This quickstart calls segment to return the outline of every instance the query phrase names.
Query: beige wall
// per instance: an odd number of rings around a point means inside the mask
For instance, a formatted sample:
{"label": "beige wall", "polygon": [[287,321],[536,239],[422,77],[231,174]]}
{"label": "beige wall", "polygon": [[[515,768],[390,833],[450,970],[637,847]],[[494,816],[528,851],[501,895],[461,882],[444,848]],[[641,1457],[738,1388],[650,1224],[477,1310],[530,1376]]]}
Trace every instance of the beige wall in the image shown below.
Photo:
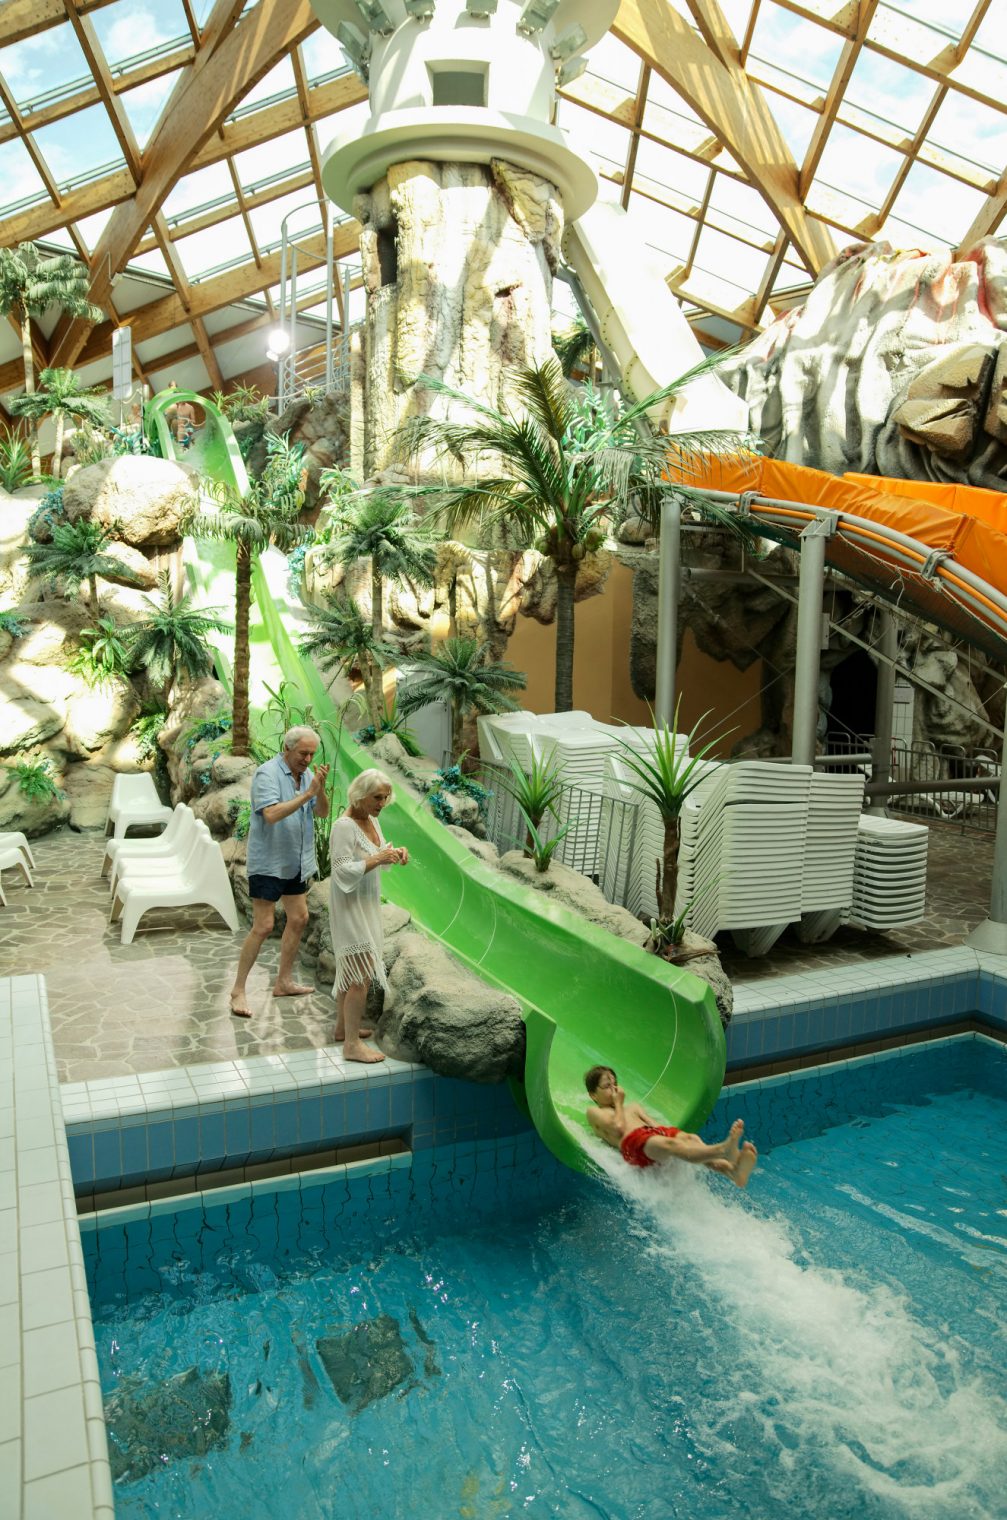
{"label": "beige wall", "polygon": [[[632,571],[616,562],[602,594],[577,604],[575,619],[574,707],[588,710],[600,721],[651,722],[647,705],[635,696],[630,686],[629,657],[632,610]],[[760,725],[761,664],[757,662],[744,673],[728,662],[717,662],[699,651],[687,630],[684,639],[678,686],[682,694],[680,725],[689,730],[708,709],[713,709],[701,730],[707,738],[729,726],[735,729],[715,752],[727,754],[736,739]],[[528,674],[528,684],[522,705],[530,711],[541,713],[554,711],[556,624],[545,626],[521,616],[506,651],[506,661]]]}

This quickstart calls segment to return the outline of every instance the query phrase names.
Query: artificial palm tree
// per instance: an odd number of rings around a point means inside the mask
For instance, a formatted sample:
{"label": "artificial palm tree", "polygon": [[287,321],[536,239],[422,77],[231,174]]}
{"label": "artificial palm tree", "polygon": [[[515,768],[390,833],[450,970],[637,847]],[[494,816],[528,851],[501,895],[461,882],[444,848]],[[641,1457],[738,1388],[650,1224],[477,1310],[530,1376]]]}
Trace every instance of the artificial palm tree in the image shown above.
{"label": "artificial palm tree", "polygon": [[598,361],[598,351],[594,337],[582,316],[577,314],[570,327],[553,335],[553,346],[562,368],[564,376],[571,378],[577,370],[593,375]]}
{"label": "artificial palm tree", "polygon": [[516,409],[501,413],[426,376],[416,383],[458,404],[466,421],[423,416],[410,419],[400,431],[397,448],[405,458],[431,453],[437,458],[449,457],[466,469],[483,460],[494,461],[499,473],[478,475],[456,486],[428,487],[411,494],[434,497],[449,527],[475,516],[517,534],[524,543],[532,539],[557,576],[555,711],[568,711],[573,705],[574,608],[579,563],[604,542],[607,519],[622,512],[643,492],[658,492],[667,473],[699,452],[737,450],[742,442],[735,433],[713,432],[658,436],[648,426],[645,414],[671,399],[684,385],[712,366],[706,362],[671,384],[618,413],[590,392],[586,404],[567,383],[558,359],[550,358],[540,366],[516,369],[512,382]]}
{"label": "artificial palm tree", "polygon": [[451,715],[451,754],[456,760],[461,751],[463,725],[470,713],[487,714],[518,710],[518,706],[509,693],[525,689],[527,681],[526,675],[507,664],[487,660],[488,644],[471,637],[453,637],[445,640],[436,652],[424,652],[414,657],[414,663],[420,667],[420,674],[399,697],[398,704],[404,715],[408,716],[430,703],[444,701],[449,704]]}
{"label": "artificial palm tree", "polygon": [[[370,561],[372,627],[375,639],[382,639],[384,622],[383,593],[385,581],[409,580],[415,587],[433,586],[436,568],[435,540],[431,524],[417,517],[408,500],[399,494],[376,490],[360,494],[342,495],[328,521],[336,532],[319,554],[325,562],[336,562],[348,568],[363,557]],[[330,471],[321,476],[322,487],[327,485]]]}
{"label": "artificial palm tree", "polygon": [[59,478],[65,427],[68,419],[86,422],[97,428],[107,427],[109,419],[105,406],[95,398],[101,394],[100,387],[82,387],[71,369],[46,367],[39,374],[39,389],[13,399],[7,407],[13,415],[25,418],[34,423],[36,431],[34,448],[38,450],[38,431],[43,418],[52,415],[57,419],[51,474]]}
{"label": "artificial palm tree", "polygon": [[96,619],[100,616],[97,579],[103,577],[119,581],[135,579],[131,571],[106,548],[114,540],[110,530],[92,520],[82,518],[72,523],[53,525],[51,542],[39,543],[30,540],[25,547],[25,555],[33,572],[45,578],[51,587],[62,579],[66,590],[75,593],[84,582],[88,583],[91,612]]}
{"label": "artificial palm tree", "polygon": [[[66,315],[100,321],[104,313],[88,299],[89,281],[88,271],[80,261],[68,254],[42,255],[30,241],[11,248],[0,248],[0,316],[11,316],[20,329],[26,396],[35,392],[31,318],[40,316],[53,305],[59,306]],[[41,474],[37,432],[32,447],[33,477],[38,480]]]}
{"label": "artificial palm tree", "polygon": [[216,615],[216,609],[195,610],[187,593],[176,599],[170,571],[164,569],[159,576],[159,602],[150,597],[143,598],[154,613],[152,617],[133,624],[129,632],[129,647],[135,664],[145,668],[152,685],[161,691],[165,707],[170,710],[175,684],[181,675],[192,682],[212,672],[214,656],[208,637],[212,633],[232,633],[233,626]]}
{"label": "artificial palm tree", "polygon": [[354,601],[343,592],[328,595],[325,608],[310,606],[305,610],[315,629],[299,643],[301,653],[311,657],[324,669],[334,669],[347,676],[355,668],[361,672],[369,720],[379,733],[386,714],[379,672],[397,658],[397,651],[379,637]]}
{"label": "artificial palm tree", "polygon": [[303,447],[290,444],[288,438],[270,434],[267,438],[267,460],[261,475],[251,478],[244,494],[229,483],[215,482],[211,488],[218,505],[217,513],[197,512],[187,522],[186,531],[198,538],[212,538],[233,543],[236,549],[232,734],[232,753],[247,757],[250,741],[249,698],[250,648],[249,635],[252,569],[259,555],[273,545],[285,554],[309,539],[311,530],[297,520],[303,504]]}

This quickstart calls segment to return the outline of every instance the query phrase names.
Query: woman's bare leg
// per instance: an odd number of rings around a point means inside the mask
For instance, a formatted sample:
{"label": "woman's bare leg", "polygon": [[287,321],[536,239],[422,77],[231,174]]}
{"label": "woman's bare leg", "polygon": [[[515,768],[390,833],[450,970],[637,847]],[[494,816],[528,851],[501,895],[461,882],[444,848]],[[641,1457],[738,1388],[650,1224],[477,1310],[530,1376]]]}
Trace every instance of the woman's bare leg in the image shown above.
{"label": "woman's bare leg", "polygon": [[345,1031],[343,1051],[345,1059],[371,1064],[383,1061],[385,1058],[382,1052],[362,1044],[361,1021],[366,1008],[367,988],[366,984],[354,984],[346,989],[343,995],[343,1016]]}
{"label": "woman's bare leg", "polygon": [[[346,1036],[346,1029],[344,1013],[345,991],[338,993],[336,1000],[336,1024],[334,1034],[335,1043],[342,1043]],[[358,1035],[361,1040],[368,1038],[374,1033],[372,1028],[361,1028]]]}

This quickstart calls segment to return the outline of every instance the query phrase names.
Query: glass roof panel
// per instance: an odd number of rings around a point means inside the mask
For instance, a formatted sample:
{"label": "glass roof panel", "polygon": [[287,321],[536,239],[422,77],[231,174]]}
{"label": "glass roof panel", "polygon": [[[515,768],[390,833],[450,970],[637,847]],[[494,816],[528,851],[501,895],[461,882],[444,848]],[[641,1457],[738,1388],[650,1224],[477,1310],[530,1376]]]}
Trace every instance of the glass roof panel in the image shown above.
{"label": "glass roof panel", "polygon": [[93,251],[112,214],[112,208],[107,208],[90,216],[77,221],[75,225],[78,232],[89,252]]}
{"label": "glass roof panel", "polygon": [[750,48],[751,57],[779,63],[782,67],[798,67],[802,77],[817,84],[820,88],[827,89],[832,79],[843,45],[843,38],[822,26],[798,16],[769,0],[765,0],[759,10]]}
{"label": "glass roof panel", "polygon": [[590,52],[590,71],[634,96],[637,89],[641,65],[639,57],[612,35],[608,34],[602,38]]}
{"label": "glass roof panel", "polygon": [[0,144],[0,211],[6,212],[22,203],[50,199],[36,167],[23,143],[19,139]]}
{"label": "glass roof panel", "polygon": [[0,70],[9,87],[17,105],[23,114],[46,97],[63,95],[72,82],[88,83],[90,79],[89,67],[70,24],[64,22],[0,50]]}
{"label": "glass roof panel", "polygon": [[248,108],[279,95],[294,93],[297,88],[292,64],[289,57],[285,57],[242,97],[236,112],[231,114],[243,114]]}
{"label": "glass roof panel", "polygon": [[304,69],[309,83],[314,83],[333,74],[345,72],[347,68],[346,59],[342,49],[332,34],[325,27],[320,27],[301,44],[301,56]]}
{"label": "glass roof panel", "polygon": [[[317,199],[311,200],[310,189],[304,188],[275,199],[262,206],[249,210],[249,217],[255,236],[262,246],[280,241],[283,217],[291,214],[288,232],[295,234],[309,224],[321,228],[320,215]],[[299,214],[303,206],[304,214]]]}
{"label": "glass roof panel", "polygon": [[234,155],[233,162],[243,189],[251,193],[257,183],[269,180],[277,174],[291,174],[310,162],[307,144],[303,131],[298,129]]}
{"label": "glass roof panel", "polygon": [[154,51],[164,49],[169,42],[191,43],[191,35],[180,0],[118,0],[113,4],[90,12],[90,18],[109,66],[113,68],[128,59]]}
{"label": "glass roof panel", "polygon": [[847,88],[846,99],[861,109],[911,133],[931,101],[936,86],[936,82],[873,50],[863,49],[857,60]]}
{"label": "glass roof panel", "polygon": [[672,188],[684,202],[699,205],[706,194],[710,171],[710,166],[653,143],[646,139],[641,139],[638,149],[634,180],[646,177],[665,187],[666,191]]}
{"label": "glass roof panel", "polygon": [[122,165],[125,161],[104,105],[96,104],[34,131],[33,136],[55,180],[61,187],[74,184],[89,177],[98,167]]}
{"label": "glass roof panel", "polygon": [[144,254],[130,258],[128,269],[138,268],[145,271],[170,277],[170,273],[165,260],[159,248],[155,248]]}
{"label": "glass roof panel", "polygon": [[825,185],[856,197],[872,208],[880,206],[898,173],[903,169],[905,160],[903,155],[853,132],[837,123],[833,128],[821,157],[815,179]]}
{"label": "glass roof panel", "polygon": [[170,225],[200,208],[208,206],[224,198],[229,199],[234,196],[234,185],[226,162],[220,162],[189,174],[181,178],[165,198],[163,209]]}
{"label": "glass roof panel", "polygon": [[238,215],[176,241],[173,246],[176,255],[181,261],[185,272],[190,281],[210,274],[240,258],[249,259],[252,252],[242,217]]}
{"label": "glass roof panel", "polygon": [[121,94],[119,98],[123,105],[141,151],[145,148],[181,71],[174,72],[154,79]]}
{"label": "glass roof panel", "polygon": [[927,246],[954,246],[971,224],[985,202],[986,196],[918,163],[911,168],[892,209],[892,217],[916,229],[916,239],[925,236],[929,239]]}
{"label": "glass roof panel", "polygon": [[960,94],[949,92],[940,106],[925,142],[943,151],[965,156],[981,169],[987,171],[995,182],[1007,160],[1007,116]]}

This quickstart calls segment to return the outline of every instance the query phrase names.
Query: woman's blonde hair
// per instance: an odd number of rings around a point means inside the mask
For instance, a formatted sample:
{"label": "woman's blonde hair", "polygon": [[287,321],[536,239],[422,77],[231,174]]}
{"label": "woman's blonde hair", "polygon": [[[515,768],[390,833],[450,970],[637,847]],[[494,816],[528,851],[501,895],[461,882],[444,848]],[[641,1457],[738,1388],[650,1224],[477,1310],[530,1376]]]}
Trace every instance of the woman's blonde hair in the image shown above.
{"label": "woman's blonde hair", "polygon": [[389,786],[390,794],[394,795],[391,780],[385,773],[376,768],[368,768],[357,775],[349,784],[347,791],[349,805],[352,806],[371,794],[380,787]]}

